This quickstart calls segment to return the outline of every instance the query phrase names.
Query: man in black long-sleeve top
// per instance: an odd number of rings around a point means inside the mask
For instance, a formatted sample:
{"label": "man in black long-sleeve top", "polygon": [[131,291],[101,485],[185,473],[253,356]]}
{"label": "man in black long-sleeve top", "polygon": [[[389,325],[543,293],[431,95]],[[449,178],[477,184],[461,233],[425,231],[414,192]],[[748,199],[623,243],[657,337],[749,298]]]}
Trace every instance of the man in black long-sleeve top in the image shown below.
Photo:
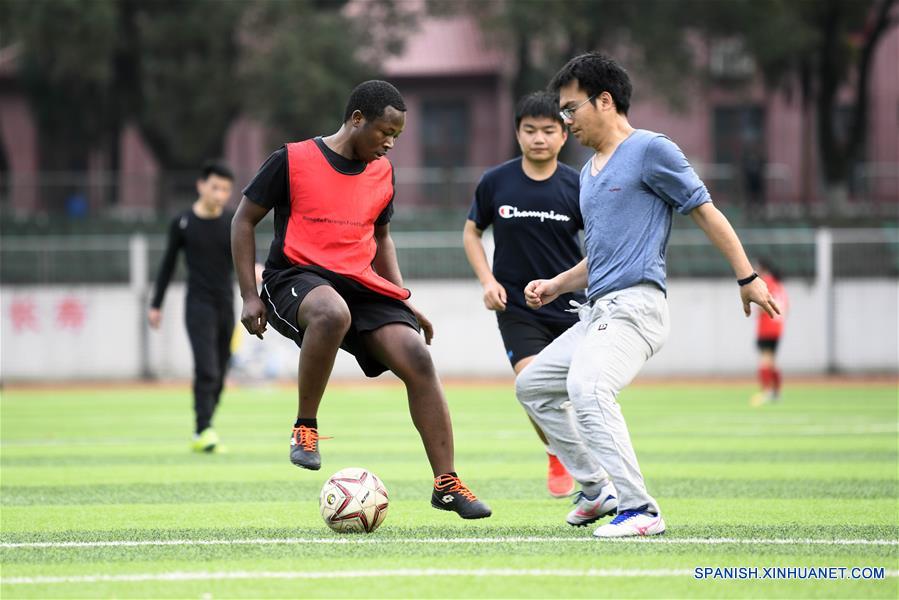
{"label": "man in black long-sleeve top", "polygon": [[233,214],[224,210],[232,192],[233,174],[226,166],[216,163],[206,163],[197,182],[198,198],[189,209],[175,216],[169,230],[167,248],[158,273],[155,290],[148,316],[150,327],[157,329],[161,321],[161,305],[176,264],[178,252],[184,250],[188,272],[185,317],[186,326],[194,358],[194,378],[193,387],[196,428],[191,447],[196,452],[220,452],[225,450],[212,426],[212,418],[220,398],[230,355],[230,343],[234,328],[233,295],[233,269],[230,246],[230,225]]}

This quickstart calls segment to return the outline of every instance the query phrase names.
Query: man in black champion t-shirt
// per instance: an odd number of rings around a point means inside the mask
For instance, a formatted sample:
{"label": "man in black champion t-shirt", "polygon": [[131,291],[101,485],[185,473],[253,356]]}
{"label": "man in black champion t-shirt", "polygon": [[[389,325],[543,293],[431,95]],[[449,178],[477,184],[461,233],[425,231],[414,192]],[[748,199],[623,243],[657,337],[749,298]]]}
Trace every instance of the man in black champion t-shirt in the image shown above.
{"label": "man in black champion t-shirt", "polygon": [[[557,98],[545,92],[537,92],[520,99],[515,116],[516,134],[522,156],[487,171],[477,187],[473,204],[464,228],[464,246],[469,262],[483,286],[485,307],[497,313],[498,324],[507,354],[515,373],[520,373],[540,351],[578,321],[578,314],[569,312],[569,301],[585,302],[584,294],[567,294],[536,312],[527,307],[523,290],[531,280],[552,276],[571,268],[584,258],[578,235],[583,226],[579,206],[579,173],[558,161],[558,155],[568,136],[559,115]],[[556,456],[540,428],[531,421],[548,454],[548,490],[552,496],[563,497],[574,492],[575,482]],[[495,247],[492,272],[488,263],[481,239],[484,229],[493,225]]]}
{"label": "man in black champion t-shirt", "polygon": [[193,387],[195,418],[195,434],[191,446],[196,452],[222,452],[224,448],[212,426],[212,419],[221,395],[230,355],[230,344],[234,329],[233,284],[233,268],[230,249],[230,226],[233,213],[223,210],[231,195],[234,175],[225,165],[210,162],[204,166],[197,184],[198,198],[191,207],[175,216],[171,223],[166,251],[159,270],[148,319],[152,329],[158,329],[162,316],[161,308],[165,293],[175,268],[179,251],[184,250],[188,272],[185,311],[185,321],[194,359],[194,376]]}

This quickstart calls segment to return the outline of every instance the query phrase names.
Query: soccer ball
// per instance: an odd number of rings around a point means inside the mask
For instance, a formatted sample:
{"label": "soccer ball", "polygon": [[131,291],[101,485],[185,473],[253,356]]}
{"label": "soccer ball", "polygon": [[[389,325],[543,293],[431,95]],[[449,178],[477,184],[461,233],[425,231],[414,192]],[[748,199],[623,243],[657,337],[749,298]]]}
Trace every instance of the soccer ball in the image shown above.
{"label": "soccer ball", "polygon": [[382,481],[374,474],[362,468],[346,468],[332,475],[324,485],[320,494],[320,513],[327,526],[339,533],[370,533],[377,529],[386,518],[388,507],[388,492]]}

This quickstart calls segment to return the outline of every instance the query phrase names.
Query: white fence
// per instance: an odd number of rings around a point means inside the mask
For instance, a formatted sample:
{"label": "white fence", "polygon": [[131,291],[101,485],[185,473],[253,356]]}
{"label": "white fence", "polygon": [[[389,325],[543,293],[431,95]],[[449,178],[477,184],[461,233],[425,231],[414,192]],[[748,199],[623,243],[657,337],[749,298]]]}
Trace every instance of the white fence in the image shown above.
{"label": "white fence", "polygon": [[[174,285],[166,302],[163,326],[158,332],[148,332],[143,324],[144,309],[132,290],[124,286],[99,286],[63,288],[42,286],[5,289],[2,294],[2,342],[0,368],[3,380],[132,379],[147,375],[169,378],[188,377],[193,366],[183,322],[183,285]],[[896,372],[899,361],[897,304],[899,285],[894,279],[839,281],[833,286],[834,328],[825,326],[828,308],[819,285],[787,281],[791,307],[779,355],[787,372],[811,374],[834,370],[847,373]],[[744,318],[734,282],[681,279],[670,281],[669,298],[673,326],[667,346],[643,369],[646,375],[710,376],[754,373],[755,366],[754,319]],[[410,282],[416,304],[433,320],[437,332],[431,351],[442,375],[457,377],[507,376],[510,372],[493,314],[483,309],[478,283],[454,281]],[[296,372],[297,348],[270,329],[263,342],[238,331],[236,361],[245,376],[291,378]],[[334,375],[344,378],[362,376],[352,357],[341,352]]]}
{"label": "white fence", "polygon": [[[0,291],[0,380],[132,379],[142,377],[180,378],[190,376],[192,362],[183,323],[183,285],[173,284],[167,295],[162,330],[151,333],[145,323],[148,270],[146,239],[134,236],[129,254],[131,285],[5,285]],[[787,372],[810,374],[830,372],[863,373],[897,373],[899,364],[899,280],[891,276],[864,278],[837,278],[833,277],[834,244],[861,244],[878,237],[866,231],[834,232],[825,229],[809,233],[814,246],[815,278],[787,280],[785,285],[791,300],[780,356]],[[743,318],[736,284],[730,279],[673,278],[668,285],[673,328],[667,345],[642,371],[649,376],[709,376],[753,373],[755,368],[754,319]],[[510,372],[493,314],[482,308],[480,286],[473,280],[411,280],[406,283],[413,291],[413,301],[431,318],[437,330],[432,352],[441,374],[455,377],[507,376]],[[251,377],[295,377],[297,349],[271,329],[264,343],[237,332],[236,371]],[[362,376],[352,357],[341,353],[335,368],[335,377]],[[401,251],[406,242],[417,247],[429,236],[396,236]],[[755,243],[776,244],[784,236],[771,234]],[[695,241],[691,235],[671,244],[692,245]],[[432,236],[430,244],[441,243],[441,236]]]}

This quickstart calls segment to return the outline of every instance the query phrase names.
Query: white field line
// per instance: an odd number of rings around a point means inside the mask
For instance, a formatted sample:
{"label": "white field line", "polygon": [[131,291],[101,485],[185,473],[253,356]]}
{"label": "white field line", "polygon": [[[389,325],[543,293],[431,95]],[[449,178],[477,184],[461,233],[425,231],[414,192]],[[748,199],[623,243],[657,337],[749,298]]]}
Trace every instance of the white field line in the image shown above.
{"label": "white field line", "polygon": [[[187,581],[280,579],[284,580],[404,577],[410,578],[443,576],[462,577],[592,577],[614,578],[679,577],[694,575],[694,570],[687,569],[469,569],[397,569],[391,570],[298,572],[289,571],[173,572],[134,574],[18,577],[0,578],[0,584],[8,585],[21,584],[66,584],[112,582]],[[885,577],[895,578],[899,575],[899,571],[885,571]]]}
{"label": "white field line", "polygon": [[12,542],[0,543],[0,549],[79,548],[123,547],[190,546],[286,545],[314,544],[337,545],[431,544],[442,545],[453,544],[554,543],[558,542],[621,543],[636,543],[666,545],[799,545],[876,546],[899,546],[899,540],[875,539],[826,539],[804,538],[684,538],[659,537],[626,538],[599,540],[591,536],[581,537],[549,537],[523,536],[518,537],[466,538],[359,538],[355,537],[335,538],[273,538],[204,540],[200,539],[81,541],[51,542]]}
{"label": "white field line", "polygon": [[451,576],[486,577],[668,577],[692,575],[693,571],[688,569],[467,569],[388,569],[386,570],[299,572],[244,571],[224,572],[174,572],[110,575],[56,576],[20,577],[0,578],[0,583],[5,585],[18,584],[44,584],[114,582],[179,581],[237,580],[242,579],[324,579]]}

